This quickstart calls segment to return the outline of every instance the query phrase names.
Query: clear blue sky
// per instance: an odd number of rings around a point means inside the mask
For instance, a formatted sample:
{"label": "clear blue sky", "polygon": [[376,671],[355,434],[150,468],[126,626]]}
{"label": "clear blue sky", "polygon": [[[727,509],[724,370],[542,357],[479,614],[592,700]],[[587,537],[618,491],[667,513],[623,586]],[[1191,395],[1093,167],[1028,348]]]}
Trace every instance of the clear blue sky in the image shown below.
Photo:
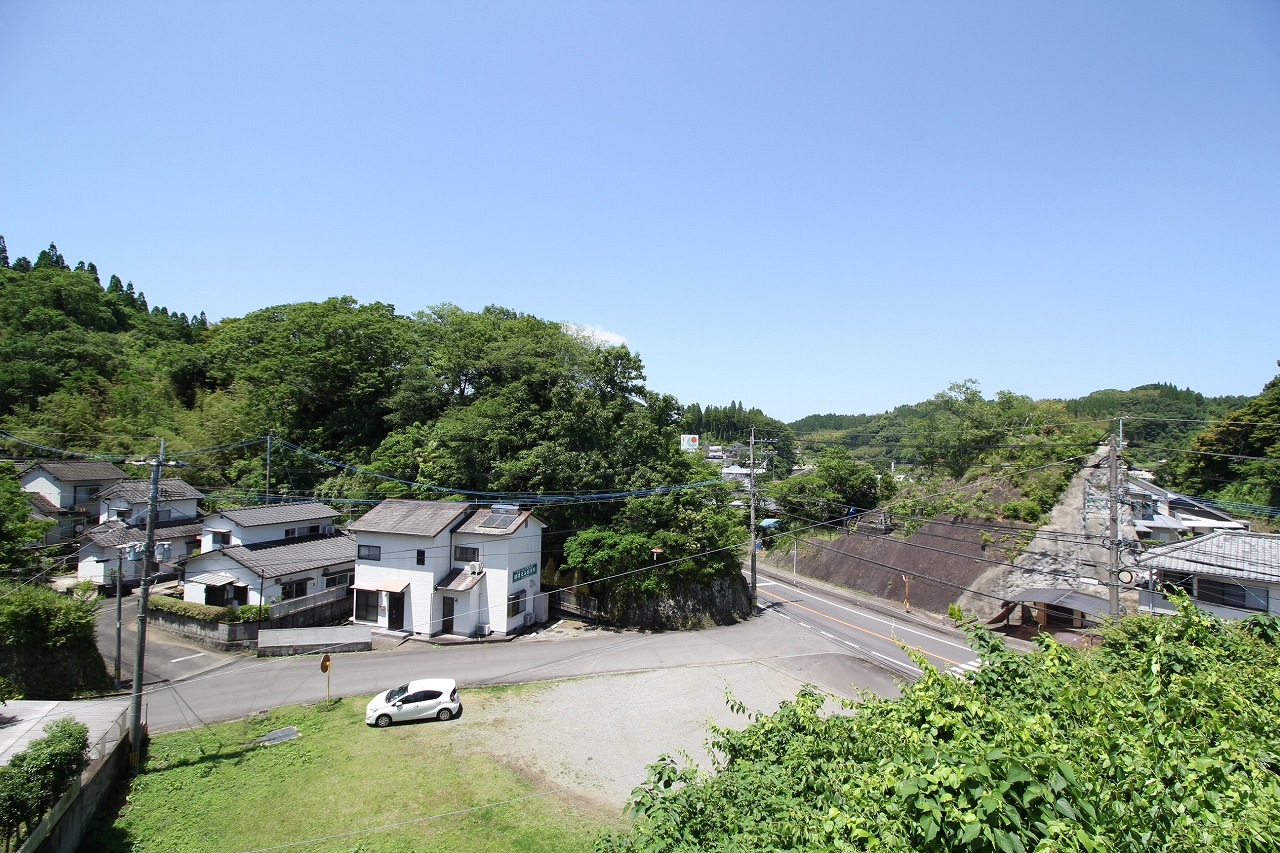
{"label": "clear blue sky", "polygon": [[811,413],[870,413],[928,398],[956,380],[976,379],[988,396],[1005,389],[1041,398],[1165,380],[1210,394],[1255,394],[1280,368],[1280,4],[1273,2],[751,2],[54,3],[0,5],[0,228],[12,256],[33,257],[53,240],[67,258],[135,282],[152,304],[221,319],[276,304],[347,294],[410,312],[447,301],[475,311],[491,303],[621,336],[645,360],[650,386],[702,405],[741,400],[787,422]]}

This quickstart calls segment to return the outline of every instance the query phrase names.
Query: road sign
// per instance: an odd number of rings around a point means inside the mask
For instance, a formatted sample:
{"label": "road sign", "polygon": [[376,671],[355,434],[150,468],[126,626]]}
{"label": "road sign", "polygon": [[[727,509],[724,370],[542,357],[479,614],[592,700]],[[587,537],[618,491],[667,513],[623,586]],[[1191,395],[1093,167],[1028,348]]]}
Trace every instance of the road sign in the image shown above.
{"label": "road sign", "polygon": [[327,653],[322,656],[320,667],[321,671],[325,673],[329,672],[331,664],[331,656]]}

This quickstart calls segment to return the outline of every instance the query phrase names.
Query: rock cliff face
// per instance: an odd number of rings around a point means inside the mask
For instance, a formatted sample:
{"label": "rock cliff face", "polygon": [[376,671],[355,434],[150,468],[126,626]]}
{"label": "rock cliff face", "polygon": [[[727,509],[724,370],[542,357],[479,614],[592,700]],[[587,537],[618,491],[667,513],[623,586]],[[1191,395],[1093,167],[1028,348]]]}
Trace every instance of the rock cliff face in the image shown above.
{"label": "rock cliff face", "polygon": [[716,578],[704,583],[687,582],[675,586],[668,596],[657,597],[638,594],[626,595],[613,595],[600,602],[602,621],[612,625],[653,630],[689,630],[734,623],[750,616],[750,591],[742,575],[735,575]]}

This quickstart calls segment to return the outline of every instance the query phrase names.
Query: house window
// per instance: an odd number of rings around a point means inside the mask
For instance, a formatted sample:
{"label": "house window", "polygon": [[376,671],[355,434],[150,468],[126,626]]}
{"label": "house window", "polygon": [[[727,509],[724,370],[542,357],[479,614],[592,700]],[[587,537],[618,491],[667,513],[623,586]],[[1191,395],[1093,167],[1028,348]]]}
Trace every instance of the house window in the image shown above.
{"label": "house window", "polygon": [[297,528],[287,528],[284,532],[284,538],[296,538],[298,535]]}
{"label": "house window", "polygon": [[479,561],[480,557],[479,547],[463,546],[454,545],[453,561],[466,563]]}
{"label": "house window", "polygon": [[354,618],[358,621],[367,622],[378,622],[379,596],[378,591],[362,590],[356,590]]}
{"label": "house window", "polygon": [[157,509],[157,521],[167,521],[172,519],[172,509]]}
{"label": "house window", "polygon": [[281,598],[285,600],[302,597],[306,595],[307,585],[307,578],[285,582],[281,584]]}
{"label": "house window", "polygon": [[93,485],[79,485],[74,487],[74,501],[75,505],[84,505],[93,503],[102,489],[101,485],[95,484]]}
{"label": "house window", "polygon": [[416,552],[416,565],[422,566],[425,565],[426,559],[426,553],[425,549],[417,549]]}
{"label": "house window", "polygon": [[370,561],[380,561],[381,557],[381,547],[373,545],[358,545],[357,552],[358,559]]}
{"label": "house window", "polygon": [[215,546],[227,546],[231,545],[231,536],[230,532],[224,531],[212,531],[212,544]]}
{"label": "house window", "polygon": [[507,603],[507,614],[508,618],[512,618],[524,612],[526,608],[527,590],[520,590],[517,592],[508,596]]}
{"label": "house window", "polygon": [[353,573],[342,573],[325,577],[325,588],[328,589],[340,586],[349,586],[353,581]]}
{"label": "house window", "polygon": [[1229,580],[1199,578],[1196,598],[1204,603],[1243,609],[1267,611],[1268,607],[1268,589],[1259,587],[1248,586]]}

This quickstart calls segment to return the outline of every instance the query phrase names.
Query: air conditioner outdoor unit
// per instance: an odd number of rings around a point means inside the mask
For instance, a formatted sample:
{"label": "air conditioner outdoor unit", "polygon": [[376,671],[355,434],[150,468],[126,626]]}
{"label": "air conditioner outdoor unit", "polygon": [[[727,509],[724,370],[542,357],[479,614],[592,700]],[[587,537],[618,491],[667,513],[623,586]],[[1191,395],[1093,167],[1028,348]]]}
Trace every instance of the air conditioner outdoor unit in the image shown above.
{"label": "air conditioner outdoor unit", "polygon": [[332,525],[327,525],[323,527],[323,532],[330,535],[335,533],[335,527]]}
{"label": "air conditioner outdoor unit", "polygon": [[483,570],[481,563],[477,561],[472,561],[467,564],[467,572],[473,575],[480,574]]}
{"label": "air conditioner outdoor unit", "polygon": [[524,615],[524,626],[529,627],[533,626],[534,622],[535,616],[533,612],[526,612]]}

